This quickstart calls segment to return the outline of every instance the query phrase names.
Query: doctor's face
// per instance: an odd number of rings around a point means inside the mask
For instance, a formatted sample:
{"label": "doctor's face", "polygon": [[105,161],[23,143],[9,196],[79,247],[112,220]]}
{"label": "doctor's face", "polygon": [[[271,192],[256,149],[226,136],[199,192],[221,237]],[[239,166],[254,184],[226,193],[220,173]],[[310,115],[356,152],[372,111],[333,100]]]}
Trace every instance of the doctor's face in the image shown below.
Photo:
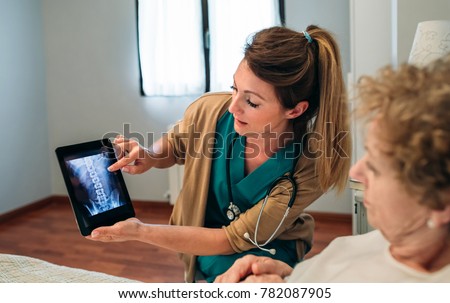
{"label": "doctor's face", "polygon": [[351,168],[350,173],[351,177],[362,182],[365,186],[364,195],[364,205],[367,209],[368,222],[374,227],[380,230],[391,243],[402,240],[405,235],[410,235],[423,228],[426,228],[426,221],[429,216],[429,209],[419,204],[418,197],[408,192],[403,185],[398,179],[391,159],[382,151],[386,149],[386,144],[378,139],[379,134],[376,120],[370,123],[367,134],[365,147],[366,151],[365,155]]}
{"label": "doctor's face", "polygon": [[270,132],[279,135],[284,132],[290,131],[289,126],[288,114],[289,110],[284,108],[281,104],[275,92],[274,86],[262,80],[255,75],[248,66],[244,59],[239,65],[234,76],[232,102],[229,107],[229,111],[234,115],[234,127],[237,133],[244,136],[250,136],[253,134],[267,134]]}

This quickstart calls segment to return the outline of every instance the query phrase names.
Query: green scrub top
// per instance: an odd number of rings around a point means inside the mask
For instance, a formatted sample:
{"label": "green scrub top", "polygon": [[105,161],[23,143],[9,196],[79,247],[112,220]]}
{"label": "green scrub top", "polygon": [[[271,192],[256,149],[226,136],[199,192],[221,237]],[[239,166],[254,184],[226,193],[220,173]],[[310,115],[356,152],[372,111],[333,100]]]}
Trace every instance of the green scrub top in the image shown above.
{"label": "green scrub top", "polygon": [[[227,216],[227,211],[230,204],[227,175],[227,157],[230,157],[229,162],[231,187],[234,203],[239,209],[243,213],[264,198],[266,193],[273,181],[291,170],[295,160],[294,144],[289,144],[280,150],[250,174],[245,175],[244,166],[244,155],[246,140],[244,136],[238,136],[234,129],[234,117],[227,111],[219,120],[216,127],[215,142],[214,146],[207,205],[205,215],[205,227],[218,228],[229,225],[230,221]],[[247,254],[266,256],[283,261],[293,267],[298,261],[295,240],[283,240],[275,239],[264,247],[268,249],[275,248],[277,253],[274,255],[256,248],[240,253],[229,255],[197,256],[197,267],[208,282],[213,282],[216,277],[224,272],[238,259]]]}

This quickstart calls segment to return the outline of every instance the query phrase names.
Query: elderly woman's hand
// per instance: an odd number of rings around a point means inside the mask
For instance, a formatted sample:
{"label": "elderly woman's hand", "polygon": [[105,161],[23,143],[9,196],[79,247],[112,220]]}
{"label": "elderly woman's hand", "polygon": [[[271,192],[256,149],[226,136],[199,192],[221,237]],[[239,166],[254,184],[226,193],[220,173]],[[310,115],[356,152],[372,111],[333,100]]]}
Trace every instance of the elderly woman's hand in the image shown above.
{"label": "elderly woman's hand", "polygon": [[292,268],[284,262],[267,257],[260,257],[253,255],[245,255],[243,258],[236,260],[233,266],[224,273],[216,278],[215,282],[224,283],[247,282],[284,282],[284,278],[292,273]]}

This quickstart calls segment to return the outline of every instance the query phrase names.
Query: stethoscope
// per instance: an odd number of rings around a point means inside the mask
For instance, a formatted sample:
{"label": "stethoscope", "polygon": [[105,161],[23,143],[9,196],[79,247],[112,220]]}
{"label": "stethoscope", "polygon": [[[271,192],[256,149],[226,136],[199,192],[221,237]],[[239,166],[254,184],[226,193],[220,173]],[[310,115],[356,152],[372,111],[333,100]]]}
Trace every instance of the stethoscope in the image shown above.
{"label": "stethoscope", "polygon": [[[274,256],[276,253],[276,249],[268,249],[263,247],[271,242],[287,217],[295,201],[297,189],[297,184],[295,181],[294,176],[296,165],[301,154],[303,144],[294,143],[295,158],[291,170],[288,175],[284,175],[279,177],[272,182],[266,192],[265,197],[260,210],[255,227],[254,237],[252,240],[248,232],[244,233],[244,238],[261,250],[268,252]],[[261,218],[269,197],[273,191],[281,181],[285,181],[286,179],[292,186],[292,190],[290,193],[290,198],[284,214],[278,225],[270,237],[263,243],[259,244],[257,240],[257,235],[259,230],[259,226]],[[236,133],[233,138],[227,154],[226,161],[227,184],[230,203],[226,213],[229,220],[233,221],[239,216],[240,212],[239,208],[232,202],[234,201],[231,188],[230,165],[231,153],[234,146],[235,142],[239,135]]]}

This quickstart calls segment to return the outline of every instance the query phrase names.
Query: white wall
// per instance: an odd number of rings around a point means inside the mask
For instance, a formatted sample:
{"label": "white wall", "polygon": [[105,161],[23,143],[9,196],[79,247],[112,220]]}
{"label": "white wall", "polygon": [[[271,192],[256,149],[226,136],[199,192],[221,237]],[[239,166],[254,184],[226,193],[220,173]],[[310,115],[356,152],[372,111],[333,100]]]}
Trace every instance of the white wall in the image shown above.
{"label": "white wall", "polygon": [[[128,124],[130,132],[140,133],[145,140],[143,144],[147,145],[152,131],[155,139],[159,138],[169,124],[180,118],[185,108],[191,100],[157,100],[140,97],[138,61],[137,53],[136,13],[135,0],[43,0],[44,21],[47,69],[47,96],[49,112],[52,184],[53,194],[66,194],[62,177],[53,152],[56,147],[101,138],[109,132],[124,133],[126,129],[124,124]],[[168,188],[168,178],[167,171],[154,169],[146,174],[138,176],[125,176],[132,199],[155,200],[164,200],[163,196]]]}
{"label": "white wall", "polygon": [[[168,125],[181,117],[184,110],[193,99],[177,100],[159,100],[144,98],[139,95],[139,78],[137,54],[135,0],[78,0],[43,0],[46,43],[47,73],[47,86],[50,132],[50,145],[52,150],[58,146],[98,138],[109,132],[124,132],[124,123],[131,124],[131,131],[141,133],[146,139],[149,132],[154,132],[154,139],[158,138]],[[338,5],[321,18],[309,19],[303,17],[320,14],[306,11],[297,2],[290,0],[286,4],[288,26],[302,30],[304,25],[296,21],[301,20],[340,30],[341,37],[346,37],[348,46],[348,5]],[[126,181],[132,198],[147,200],[164,200],[163,196],[168,188],[166,170],[152,170],[146,174],[139,176],[126,176]],[[53,193],[58,194],[65,194],[65,188],[54,156],[51,163]],[[333,204],[326,202],[324,206],[334,208],[336,198],[332,195]],[[344,198],[344,212],[349,212],[348,199]],[[337,10],[345,16],[335,18]],[[346,4],[347,0],[339,0],[339,4]]]}
{"label": "white wall", "polygon": [[[157,139],[166,130],[168,125],[179,119],[193,98],[174,99],[151,99],[140,96],[136,33],[136,15],[135,0],[0,0],[1,18],[0,38],[5,41],[0,49],[1,71],[2,129],[7,130],[6,141],[14,144],[1,152],[6,162],[0,185],[2,196],[0,213],[53,194],[67,194],[53,149],[59,146],[100,138],[109,132],[124,133],[128,123],[130,132],[138,133],[145,138],[144,144],[152,143],[147,138]],[[348,12],[345,0],[299,4],[301,1],[287,0],[286,5],[288,26],[301,30],[308,24],[312,23],[332,29],[343,42],[343,57],[348,56],[345,46],[348,42],[347,28]],[[163,196],[168,188],[168,175],[166,170],[153,170],[143,176],[125,176],[132,198],[146,200],[164,200]],[[331,195],[332,203],[324,203],[326,211],[347,212],[334,202],[335,196]],[[321,10],[319,5],[327,5],[327,10]]]}
{"label": "white wall", "polygon": [[[1,121],[8,147],[0,150],[5,161],[0,187],[2,195],[0,212],[37,200],[50,194],[66,194],[54,151],[57,146],[95,139],[112,132],[124,133],[124,124],[129,124],[131,132],[139,133],[146,139],[144,144],[152,143],[146,138],[158,138],[168,125],[179,119],[192,98],[181,100],[153,99],[141,97],[139,91],[139,75],[137,53],[135,0],[0,0],[0,37],[2,41],[0,52],[1,67],[0,95],[2,104]],[[440,5],[439,10],[419,0],[313,0],[286,0],[286,17],[288,26],[301,31],[309,24],[316,24],[332,31],[337,38],[341,47],[345,72],[358,70],[362,72],[378,68],[380,62],[371,59],[380,54],[380,46],[358,46],[366,49],[358,59],[366,63],[355,68],[350,62],[355,58],[350,56],[350,2],[366,8],[368,20],[363,14],[358,17],[362,33],[370,43],[371,35],[383,36],[391,42],[391,6],[386,11],[370,10],[370,6],[387,6],[398,1],[399,18],[397,26],[400,32],[409,34],[398,38],[398,49],[391,49],[388,56],[397,51],[400,62],[411,46],[416,24],[420,18],[430,19],[444,18],[448,10],[450,0],[432,0]],[[153,170],[142,176],[126,176],[128,186],[133,199],[161,200],[168,187],[166,170]],[[331,193],[313,205],[312,210],[350,213],[350,199],[347,192],[340,198]]]}
{"label": "white wall", "polygon": [[345,76],[350,70],[350,15],[349,0],[285,0],[286,12],[286,25],[289,27],[299,31],[305,30],[307,26],[313,24],[324,28],[330,31],[338,41],[340,47],[344,74]]}
{"label": "white wall", "polygon": [[[382,66],[390,64],[394,65],[407,62],[418,23],[422,21],[441,19],[450,19],[450,0],[431,0],[427,1],[417,0],[350,0],[351,14],[351,75],[351,82],[356,83],[360,76],[366,74],[372,75]],[[361,130],[354,124],[354,149],[355,159],[362,157],[363,153],[363,135]]]}
{"label": "white wall", "polygon": [[[350,20],[349,16],[350,12],[349,4],[349,0],[285,0],[286,10],[286,25],[289,27],[299,31],[305,30],[308,25],[313,24],[324,28],[330,31],[336,39],[340,47],[343,66],[343,71],[345,79],[350,69]],[[348,188],[343,193],[338,195],[335,191],[331,191],[320,198],[307,208],[308,211],[347,213],[351,213],[351,192]]]}
{"label": "white wall", "polygon": [[[373,74],[382,66],[393,63],[395,55],[394,46],[395,27],[393,17],[396,10],[393,4],[392,0],[350,0],[351,22],[351,71],[349,77],[349,87],[352,95],[353,93],[353,84],[357,82],[360,76],[367,74],[369,75]],[[362,130],[358,128],[356,124],[353,124],[353,156],[353,163],[364,154]]]}
{"label": "white wall", "polygon": [[47,113],[45,91],[45,69],[43,47],[41,0],[0,0],[0,127],[2,136],[0,154],[2,161],[2,167],[0,177],[0,213],[8,211],[49,196],[51,192],[48,147],[48,136]]}
{"label": "white wall", "polygon": [[398,4],[398,15],[397,24],[399,36],[398,37],[398,63],[406,62],[408,60],[418,23],[423,21],[436,20],[450,20],[450,0],[429,0],[425,1],[421,0],[397,0]]}
{"label": "white wall", "polygon": [[[301,30],[311,23],[316,23],[334,32],[342,51],[344,73],[349,71],[348,84],[350,90],[362,74],[373,74],[381,67],[387,64],[397,64],[407,61],[412,44],[417,25],[421,21],[441,19],[450,19],[450,0],[344,0],[340,1],[330,0],[286,0],[287,24]],[[318,211],[351,212],[351,191],[347,191],[341,196],[337,196],[332,192],[324,196],[312,205],[309,209]],[[354,125],[354,143],[353,162],[363,155],[363,132]]]}

